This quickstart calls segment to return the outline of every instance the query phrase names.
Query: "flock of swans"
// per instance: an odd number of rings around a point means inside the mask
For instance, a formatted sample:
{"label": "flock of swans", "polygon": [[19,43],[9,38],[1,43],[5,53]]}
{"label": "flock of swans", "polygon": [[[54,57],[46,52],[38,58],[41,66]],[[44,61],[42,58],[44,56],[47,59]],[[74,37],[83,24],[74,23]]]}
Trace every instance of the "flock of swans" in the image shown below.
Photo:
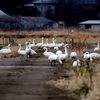
{"label": "flock of swans", "polygon": [[[43,36],[40,43],[35,43],[34,38],[33,40],[33,44],[31,40],[30,40],[27,42],[25,44],[26,47],[25,50],[22,50],[21,46],[23,45],[19,44],[18,45],[19,47],[17,53],[22,56],[25,56],[30,57],[30,55],[33,55],[38,53],[32,48],[36,47],[40,48],[44,50],[43,55],[50,61],[51,65],[55,65],[59,62],[61,64],[63,64],[63,61],[69,58],[69,57],[72,58],[76,58],[73,63],[72,65],[73,67],[80,66],[80,60],[76,57],[78,57],[78,54],[75,52],[70,52],[70,54],[68,53],[68,49],[70,45],[68,44],[64,44],[63,42],[61,43],[56,43],[56,39],[54,38],[52,38],[52,42],[50,43],[48,43],[48,39],[46,39],[46,43],[44,43],[44,39]],[[100,58],[100,54],[95,52],[95,51],[99,51],[100,49],[99,44],[98,42],[97,47],[95,47],[92,53],[88,52],[88,51],[83,54],[83,59],[88,60],[86,59],[90,59],[90,61],[93,61],[93,59]],[[8,44],[8,48],[6,49],[2,49],[0,50],[0,54],[3,54],[6,58],[6,55],[11,53],[10,44]],[[54,50],[56,50],[56,52],[50,51],[48,51],[52,49],[51,48]],[[64,48],[64,52],[60,49],[60,48]]]}

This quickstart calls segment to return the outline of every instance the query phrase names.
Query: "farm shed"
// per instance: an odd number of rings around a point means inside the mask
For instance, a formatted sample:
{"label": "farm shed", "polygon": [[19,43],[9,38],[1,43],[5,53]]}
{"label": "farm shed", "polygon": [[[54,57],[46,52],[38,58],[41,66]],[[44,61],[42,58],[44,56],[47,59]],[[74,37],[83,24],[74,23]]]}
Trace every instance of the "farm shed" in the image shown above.
{"label": "farm shed", "polygon": [[55,23],[53,21],[48,19],[44,17],[27,17],[21,16],[19,17],[20,21],[20,22],[23,27],[21,27],[21,29],[30,30],[34,30],[47,29],[51,27],[53,27],[53,23]]}
{"label": "farm shed", "polygon": [[100,31],[100,20],[89,20],[81,22],[79,24],[80,31],[81,30],[83,31],[87,29],[93,31]]}

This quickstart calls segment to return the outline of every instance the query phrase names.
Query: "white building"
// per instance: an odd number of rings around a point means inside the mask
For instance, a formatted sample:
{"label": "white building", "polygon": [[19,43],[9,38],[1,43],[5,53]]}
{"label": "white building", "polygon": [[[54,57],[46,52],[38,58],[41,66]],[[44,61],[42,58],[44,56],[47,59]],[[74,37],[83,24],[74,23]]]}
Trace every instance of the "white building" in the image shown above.
{"label": "white building", "polygon": [[86,21],[80,22],[79,24],[80,30],[86,30],[87,29],[93,31],[100,31],[100,20],[88,20]]}

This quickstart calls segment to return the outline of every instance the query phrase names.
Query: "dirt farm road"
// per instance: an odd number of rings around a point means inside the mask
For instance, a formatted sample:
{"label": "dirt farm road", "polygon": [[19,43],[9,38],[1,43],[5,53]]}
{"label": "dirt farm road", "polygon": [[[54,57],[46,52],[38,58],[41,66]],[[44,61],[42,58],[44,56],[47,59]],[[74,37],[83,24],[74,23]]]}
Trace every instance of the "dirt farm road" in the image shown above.
{"label": "dirt farm road", "polygon": [[[9,66],[9,67],[2,66],[0,69],[0,100],[47,100],[51,99],[52,100],[72,100],[72,97],[67,96],[68,95],[67,91],[65,91],[55,88],[51,86],[47,85],[46,84],[45,82],[53,79],[54,80],[55,80],[61,77],[59,74],[60,73],[64,70],[60,68],[38,68],[40,67],[36,68],[37,67],[33,68],[26,68],[22,67],[24,68],[18,67],[20,68],[16,67],[17,68],[13,67]],[[65,95],[66,95],[66,96],[62,96]],[[74,98],[73,100],[75,100]]]}
{"label": "dirt farm road", "polygon": [[60,74],[61,73],[65,70],[69,70],[65,68],[64,69],[60,67],[56,66],[50,66],[50,63],[45,57],[41,59],[42,58],[35,59],[37,58],[31,58],[25,59],[21,61],[18,56],[14,58],[0,58],[0,100],[50,100],[48,99],[53,100],[73,100],[77,100],[70,96],[69,97],[69,92],[65,91],[55,88],[52,86],[47,85],[46,82],[50,80],[56,80],[62,77]]}

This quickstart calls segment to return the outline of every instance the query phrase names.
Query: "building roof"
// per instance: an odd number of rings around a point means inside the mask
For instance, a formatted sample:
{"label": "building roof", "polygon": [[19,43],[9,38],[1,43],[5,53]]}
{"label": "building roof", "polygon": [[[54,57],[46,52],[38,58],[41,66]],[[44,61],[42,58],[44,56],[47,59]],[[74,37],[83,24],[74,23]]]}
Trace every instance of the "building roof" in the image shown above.
{"label": "building roof", "polygon": [[100,24],[100,20],[88,20],[86,21],[81,22],[78,24]]}
{"label": "building roof", "polygon": [[26,7],[33,7],[35,5],[41,5],[41,3],[46,4],[55,4],[56,0],[34,0],[29,3],[23,5]]}
{"label": "building roof", "polygon": [[30,3],[36,3],[34,4],[38,3],[42,3],[40,2],[45,3],[55,3],[55,0],[35,0]]}
{"label": "building roof", "polygon": [[46,23],[53,22],[53,21],[48,19],[44,17],[26,17],[20,16],[20,19],[27,21],[31,21],[35,23]]}
{"label": "building roof", "polygon": [[28,3],[23,5],[26,7],[33,7],[35,5],[31,3]]}
{"label": "building roof", "polygon": [[72,0],[68,1],[70,0],[66,0],[64,1],[73,3],[77,2],[81,4],[89,5],[93,5],[98,3],[97,0]]}
{"label": "building roof", "polygon": [[12,23],[17,22],[18,22],[20,21],[16,18],[12,16],[10,16],[1,10],[0,11],[0,22],[14,22]]}
{"label": "building roof", "polygon": [[4,15],[3,16],[8,14],[4,13],[1,9],[0,11],[0,16]]}

